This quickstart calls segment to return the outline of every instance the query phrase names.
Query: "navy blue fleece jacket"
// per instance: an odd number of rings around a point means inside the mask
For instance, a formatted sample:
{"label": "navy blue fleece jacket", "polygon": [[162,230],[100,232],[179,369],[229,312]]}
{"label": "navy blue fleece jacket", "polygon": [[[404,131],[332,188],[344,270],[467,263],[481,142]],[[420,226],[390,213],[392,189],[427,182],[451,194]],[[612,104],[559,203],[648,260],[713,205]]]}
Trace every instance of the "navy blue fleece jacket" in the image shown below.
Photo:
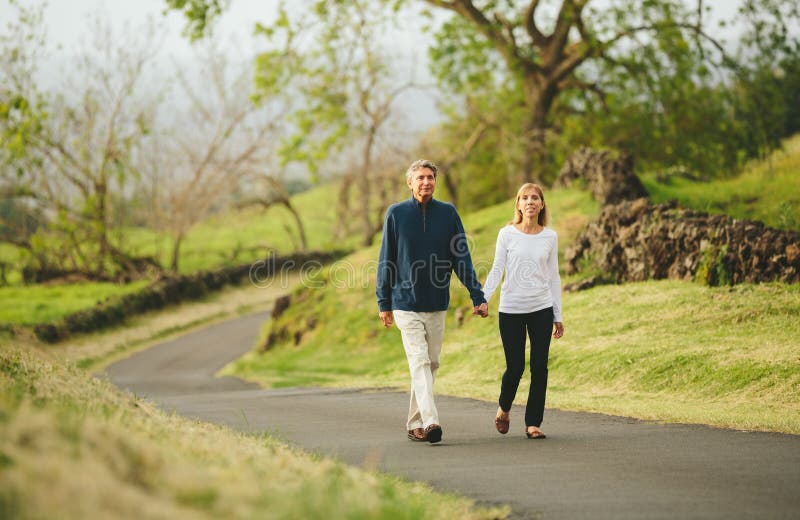
{"label": "navy blue fleece jacket", "polygon": [[468,290],[474,307],[486,302],[473,267],[464,230],[459,215],[453,205],[432,199],[424,206],[411,196],[411,199],[391,205],[386,213],[377,274],[376,293],[380,311],[399,310],[421,312],[445,311],[449,304],[449,286],[453,270]]}

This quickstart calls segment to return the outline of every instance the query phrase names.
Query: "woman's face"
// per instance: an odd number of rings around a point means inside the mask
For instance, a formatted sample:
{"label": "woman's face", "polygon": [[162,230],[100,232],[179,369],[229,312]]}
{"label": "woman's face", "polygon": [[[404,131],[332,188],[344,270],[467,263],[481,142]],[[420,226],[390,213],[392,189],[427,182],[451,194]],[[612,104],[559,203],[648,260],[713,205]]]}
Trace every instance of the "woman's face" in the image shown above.
{"label": "woman's face", "polygon": [[536,218],[542,209],[544,204],[540,196],[536,190],[533,189],[527,190],[520,194],[517,204],[517,210],[522,213],[523,217]]}

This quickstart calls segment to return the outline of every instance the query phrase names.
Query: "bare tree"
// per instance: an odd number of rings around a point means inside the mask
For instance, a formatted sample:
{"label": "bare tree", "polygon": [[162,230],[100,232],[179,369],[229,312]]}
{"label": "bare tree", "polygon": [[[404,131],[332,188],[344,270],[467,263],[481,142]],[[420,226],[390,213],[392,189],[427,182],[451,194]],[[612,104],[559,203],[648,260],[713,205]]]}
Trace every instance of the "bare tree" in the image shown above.
{"label": "bare tree", "polygon": [[[126,184],[136,173],[132,166],[132,158],[149,128],[155,104],[153,99],[144,94],[143,81],[147,66],[152,60],[159,46],[159,33],[153,24],[119,36],[113,34],[109,22],[97,18],[90,27],[91,38],[82,48],[74,66],[65,71],[60,94],[38,91],[34,75],[35,67],[30,60],[4,63],[8,76],[17,79],[4,87],[3,97],[12,101],[17,111],[4,111],[0,118],[1,132],[10,140],[4,148],[8,160],[3,169],[3,190],[28,207],[37,208],[46,219],[46,225],[37,231],[37,237],[18,237],[17,245],[28,249],[39,262],[38,268],[80,272],[97,279],[136,275],[146,268],[157,268],[153,261],[129,257],[111,236],[113,205],[124,200]],[[4,45],[14,54],[36,57],[26,49],[33,44],[43,45],[44,38],[32,40],[24,35],[31,11],[20,14],[21,23],[17,41],[5,40]]]}
{"label": "bare tree", "polygon": [[187,100],[187,106],[181,111],[175,126],[150,141],[152,154],[160,158],[156,161],[144,156],[143,165],[150,190],[156,201],[152,215],[152,226],[171,235],[172,243],[169,264],[171,270],[178,271],[183,241],[194,226],[207,217],[212,209],[227,204],[232,193],[244,183],[261,177],[273,191],[277,188],[284,205],[291,208],[288,198],[280,188],[282,180],[268,170],[273,163],[274,148],[284,108],[267,103],[256,103],[252,97],[252,65],[248,60],[236,65],[220,50],[214,41],[207,41],[194,61],[204,65],[198,76],[194,76],[179,68],[177,75],[180,97]]}

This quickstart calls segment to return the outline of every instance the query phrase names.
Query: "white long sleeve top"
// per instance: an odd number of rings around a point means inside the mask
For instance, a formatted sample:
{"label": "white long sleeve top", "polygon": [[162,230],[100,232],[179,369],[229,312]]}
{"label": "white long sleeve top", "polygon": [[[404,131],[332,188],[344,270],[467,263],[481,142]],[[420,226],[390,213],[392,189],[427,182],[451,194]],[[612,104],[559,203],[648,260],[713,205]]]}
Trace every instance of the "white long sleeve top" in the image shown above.
{"label": "white long sleeve top", "polygon": [[558,241],[556,232],[546,227],[538,234],[526,234],[512,225],[508,225],[501,229],[498,235],[493,265],[488,275],[483,291],[487,303],[496,290],[505,272],[505,279],[502,286],[499,308],[499,312],[514,314],[523,314],[553,307],[554,322],[562,322],[561,305],[561,284],[558,266]]}

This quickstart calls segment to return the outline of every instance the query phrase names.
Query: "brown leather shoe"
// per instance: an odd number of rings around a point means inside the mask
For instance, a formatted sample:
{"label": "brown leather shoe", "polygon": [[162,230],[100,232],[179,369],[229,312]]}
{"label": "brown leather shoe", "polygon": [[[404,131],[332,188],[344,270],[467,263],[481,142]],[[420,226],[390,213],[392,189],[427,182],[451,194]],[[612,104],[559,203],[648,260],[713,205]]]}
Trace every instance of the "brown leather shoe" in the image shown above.
{"label": "brown leather shoe", "polygon": [[441,441],[443,432],[441,427],[436,424],[430,424],[425,430],[426,440],[430,443],[437,443]]}
{"label": "brown leather shoe", "polygon": [[413,441],[418,442],[423,442],[427,440],[427,438],[424,428],[416,428],[408,431],[408,438]]}

